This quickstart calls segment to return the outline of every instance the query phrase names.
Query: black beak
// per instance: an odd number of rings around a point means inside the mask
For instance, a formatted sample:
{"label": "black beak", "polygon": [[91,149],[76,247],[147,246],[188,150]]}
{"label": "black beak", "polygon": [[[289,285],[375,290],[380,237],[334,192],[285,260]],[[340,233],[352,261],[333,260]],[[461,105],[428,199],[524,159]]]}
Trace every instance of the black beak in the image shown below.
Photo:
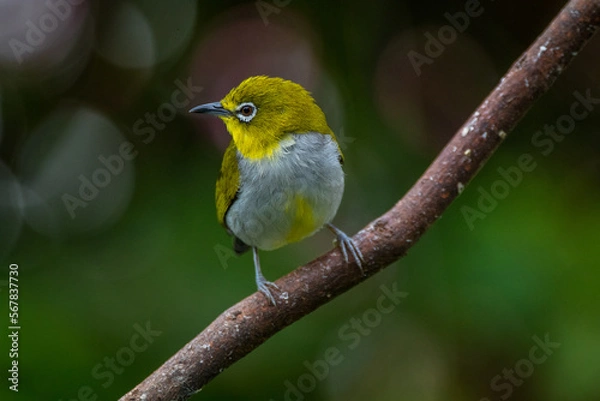
{"label": "black beak", "polygon": [[219,116],[232,116],[231,112],[224,108],[220,102],[209,103],[200,105],[192,108],[188,111],[191,113],[204,113]]}

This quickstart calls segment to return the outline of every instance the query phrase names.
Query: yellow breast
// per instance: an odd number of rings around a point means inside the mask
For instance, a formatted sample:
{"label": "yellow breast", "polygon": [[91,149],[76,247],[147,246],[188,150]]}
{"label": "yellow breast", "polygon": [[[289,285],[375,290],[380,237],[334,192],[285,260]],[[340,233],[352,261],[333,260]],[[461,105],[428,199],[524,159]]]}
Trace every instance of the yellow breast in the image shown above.
{"label": "yellow breast", "polygon": [[300,240],[310,235],[320,228],[321,221],[317,224],[314,218],[313,209],[306,199],[299,195],[296,195],[290,203],[286,211],[287,212],[292,214],[292,221],[290,229],[286,237],[286,243],[301,241]]}

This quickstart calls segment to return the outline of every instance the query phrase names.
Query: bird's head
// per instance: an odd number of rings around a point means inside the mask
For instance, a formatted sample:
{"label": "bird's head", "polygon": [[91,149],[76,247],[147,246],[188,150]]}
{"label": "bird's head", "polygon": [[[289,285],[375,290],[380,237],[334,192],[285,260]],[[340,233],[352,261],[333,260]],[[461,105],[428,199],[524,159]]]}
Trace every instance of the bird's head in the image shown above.
{"label": "bird's head", "polygon": [[205,113],[215,115],[223,120],[237,148],[243,156],[252,159],[259,159],[272,156],[281,148],[280,140],[288,138],[290,133],[301,134],[311,132],[317,132],[331,136],[335,139],[332,131],[329,127],[324,114],[309,92],[297,83],[279,78],[261,76],[249,77],[232,90],[219,102],[205,104],[191,108],[190,113]]}

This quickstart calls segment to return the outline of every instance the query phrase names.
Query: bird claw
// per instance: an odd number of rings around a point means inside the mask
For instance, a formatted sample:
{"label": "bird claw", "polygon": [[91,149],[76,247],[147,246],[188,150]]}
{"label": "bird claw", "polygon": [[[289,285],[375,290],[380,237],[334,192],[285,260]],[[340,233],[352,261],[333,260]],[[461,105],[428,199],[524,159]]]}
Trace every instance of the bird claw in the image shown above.
{"label": "bird claw", "polygon": [[360,250],[349,236],[342,231],[338,229],[333,225],[329,225],[329,228],[336,234],[336,238],[334,240],[334,244],[340,247],[342,253],[345,261],[348,265],[349,261],[349,253],[351,254],[362,273],[363,271],[362,262],[364,262],[364,258]]}
{"label": "bird claw", "polygon": [[257,286],[259,291],[264,294],[271,303],[276,306],[275,298],[273,296],[269,287],[272,287],[279,291],[279,287],[274,283],[267,280],[263,275],[261,271],[259,258],[258,254],[258,250],[256,247],[252,247],[255,267],[255,277]]}
{"label": "bird claw", "polygon": [[349,258],[348,253],[351,253],[359,268],[363,273],[362,262],[365,260],[360,250],[351,238],[344,234],[343,233],[343,237],[336,239],[342,251],[343,256],[346,263],[349,264]]}
{"label": "bird claw", "polygon": [[257,286],[259,291],[264,294],[271,303],[275,306],[276,304],[275,299],[269,287],[271,287],[279,291],[280,290],[279,286],[278,286],[273,282],[267,281],[263,276],[262,281],[260,278],[257,282]]}

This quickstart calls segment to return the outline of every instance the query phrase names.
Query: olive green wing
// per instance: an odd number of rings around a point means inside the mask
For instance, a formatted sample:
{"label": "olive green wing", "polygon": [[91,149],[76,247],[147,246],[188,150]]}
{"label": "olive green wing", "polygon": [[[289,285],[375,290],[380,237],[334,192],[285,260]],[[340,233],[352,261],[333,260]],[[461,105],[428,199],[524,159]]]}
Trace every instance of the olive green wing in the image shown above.
{"label": "olive green wing", "polygon": [[237,156],[237,148],[232,140],[225,152],[221,168],[216,185],[216,199],[217,217],[220,224],[226,227],[225,218],[227,211],[235,199],[240,186],[240,177]]}

